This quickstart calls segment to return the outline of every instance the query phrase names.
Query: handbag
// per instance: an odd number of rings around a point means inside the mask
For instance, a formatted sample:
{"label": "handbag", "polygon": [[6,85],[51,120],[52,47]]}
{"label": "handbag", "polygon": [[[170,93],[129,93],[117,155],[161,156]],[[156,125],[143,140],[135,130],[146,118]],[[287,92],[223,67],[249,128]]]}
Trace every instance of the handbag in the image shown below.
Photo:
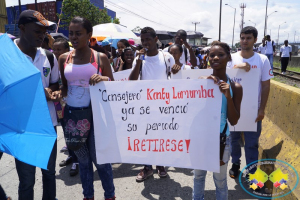
{"label": "handbag", "polygon": [[64,120],[63,130],[64,128],[64,135],[67,147],[72,150],[75,151],[81,148],[85,143],[89,135],[91,128],[92,124],[93,126],[92,119],[92,111],[91,106],[84,108],[77,108],[66,105],[65,108],[63,122]]}
{"label": "handbag", "polygon": [[225,163],[223,161],[223,156],[226,144],[226,137],[227,139],[226,133],[227,127],[228,125],[226,121],[226,123],[223,131],[220,135],[220,166],[224,165]]}

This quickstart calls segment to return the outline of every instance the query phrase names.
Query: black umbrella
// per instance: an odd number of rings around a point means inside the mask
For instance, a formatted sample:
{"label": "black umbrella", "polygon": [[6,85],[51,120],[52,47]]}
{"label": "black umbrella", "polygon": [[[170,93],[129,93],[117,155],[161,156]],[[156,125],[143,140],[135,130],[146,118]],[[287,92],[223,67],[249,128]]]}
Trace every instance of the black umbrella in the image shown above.
{"label": "black umbrella", "polygon": [[161,31],[157,30],[156,32],[156,36],[157,35],[159,40],[161,40],[172,39],[173,37],[170,32],[166,31]]}
{"label": "black umbrella", "polygon": [[65,39],[68,40],[70,39],[63,34],[61,33],[50,33],[51,36],[55,39],[60,38],[60,37]]}

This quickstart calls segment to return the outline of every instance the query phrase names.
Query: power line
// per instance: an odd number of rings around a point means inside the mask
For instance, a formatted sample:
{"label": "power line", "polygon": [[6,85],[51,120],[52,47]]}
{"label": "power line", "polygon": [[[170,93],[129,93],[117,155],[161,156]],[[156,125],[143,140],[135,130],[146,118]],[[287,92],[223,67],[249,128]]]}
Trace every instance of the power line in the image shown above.
{"label": "power line", "polygon": [[[159,9],[154,7],[154,6],[148,3],[144,0],[142,0],[142,1],[155,9],[157,9],[161,12],[169,17],[171,17],[164,11]],[[182,20],[176,16],[178,15],[174,15],[178,18],[176,19]]]}
{"label": "power line", "polygon": [[138,17],[151,22],[156,24],[161,25],[172,29],[176,29],[175,28],[165,25],[149,19],[142,16],[134,12],[127,9],[112,2],[108,0],[106,0],[106,3],[119,9],[130,14]]}
{"label": "power line", "polygon": [[[169,7],[165,4],[164,5],[163,1],[158,0],[158,1],[168,9],[172,10],[176,15],[181,16],[181,14],[176,12],[176,11]],[[153,0],[155,1],[157,0],[155,0]]]}
{"label": "power line", "polygon": [[[120,0],[118,1],[126,5],[131,7],[132,8],[137,9],[135,10],[140,10],[140,8],[138,8],[128,4],[128,3],[123,2],[125,1],[120,1]],[[147,13],[147,15],[151,15],[152,17],[156,17],[154,16],[150,13],[151,14]]]}
{"label": "power line", "polygon": [[171,13],[169,14],[173,14],[177,19],[182,20],[182,19],[177,16],[181,16],[181,15],[175,12],[172,12],[172,9],[168,7],[160,1],[152,0],[154,1],[158,4],[159,4],[165,7],[166,9],[167,10],[162,12],[165,13],[167,11]]}

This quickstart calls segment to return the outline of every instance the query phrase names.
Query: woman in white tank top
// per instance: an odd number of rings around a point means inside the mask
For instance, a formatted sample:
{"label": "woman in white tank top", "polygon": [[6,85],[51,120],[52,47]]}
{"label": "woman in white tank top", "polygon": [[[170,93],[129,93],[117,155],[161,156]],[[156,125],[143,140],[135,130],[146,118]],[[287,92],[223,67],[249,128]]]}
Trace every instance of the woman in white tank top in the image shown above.
{"label": "woman in white tank top", "polygon": [[[113,80],[113,77],[109,61],[106,55],[101,53],[98,54],[93,50],[89,48],[88,43],[92,35],[92,24],[87,20],[81,17],[74,17],[71,21],[69,27],[69,37],[74,49],[72,52],[63,54],[59,58],[59,64],[63,87],[61,91],[62,96],[66,96],[65,119],[64,131],[66,135],[66,129],[70,129],[68,122],[71,120],[66,119],[69,113],[81,111],[84,115],[88,114],[85,111],[90,109],[90,98],[89,85],[94,85],[102,81],[108,81]],[[94,137],[93,120],[90,120],[86,126],[90,131],[85,142],[76,150],[74,152],[78,158],[79,164],[80,174],[83,190],[84,200],[94,200],[93,177],[93,162],[96,167],[104,190],[104,195],[106,200],[115,200],[115,190],[113,181],[112,168],[110,164],[97,165],[96,160],[95,141]],[[77,135],[76,129],[73,129]],[[88,115],[92,115],[90,111]],[[77,128],[78,124],[77,122],[77,126],[72,126]],[[99,199],[100,197],[94,198]]]}

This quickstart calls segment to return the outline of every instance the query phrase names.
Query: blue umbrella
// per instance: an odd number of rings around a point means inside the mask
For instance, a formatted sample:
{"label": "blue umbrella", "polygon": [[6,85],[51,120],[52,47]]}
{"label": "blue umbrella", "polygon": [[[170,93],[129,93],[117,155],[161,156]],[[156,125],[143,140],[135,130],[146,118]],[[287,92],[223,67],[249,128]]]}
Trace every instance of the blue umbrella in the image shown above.
{"label": "blue umbrella", "polygon": [[16,46],[6,34],[0,36],[0,46],[6,48],[0,48],[0,123],[0,151],[4,152],[13,156],[21,161],[31,165],[46,169],[53,146],[56,139],[56,134],[54,129],[52,123],[45,96],[41,78],[41,73]]}
{"label": "blue umbrella", "polygon": [[111,46],[115,48],[116,50],[117,48],[117,43],[122,39],[124,39],[129,40],[126,38],[119,38],[115,39],[117,38],[111,39],[112,38],[108,37],[106,38],[102,41],[102,45],[103,43],[103,41],[105,45],[108,41],[111,45]]}

